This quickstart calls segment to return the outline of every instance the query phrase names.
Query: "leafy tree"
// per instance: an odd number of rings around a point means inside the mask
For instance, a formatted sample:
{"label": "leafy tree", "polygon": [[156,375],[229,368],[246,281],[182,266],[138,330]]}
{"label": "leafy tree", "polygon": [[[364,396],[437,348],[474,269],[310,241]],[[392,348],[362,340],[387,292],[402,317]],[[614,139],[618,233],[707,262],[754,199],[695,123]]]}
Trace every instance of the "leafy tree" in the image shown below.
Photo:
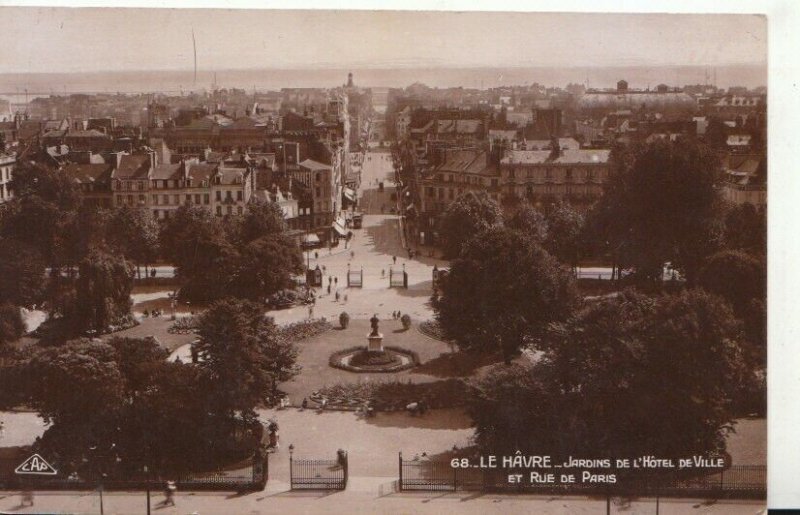
{"label": "leafy tree", "polygon": [[66,343],[64,346],[42,348],[32,357],[28,365],[30,379],[25,388],[30,394],[30,403],[47,422],[73,427],[86,427],[92,421],[97,421],[101,414],[111,417],[120,410],[123,402],[124,380],[116,363],[114,349],[107,344],[79,340]]}
{"label": "leafy tree", "polygon": [[735,250],[727,250],[716,253],[709,257],[699,276],[699,285],[707,291],[721,296],[729,302],[736,316],[743,322],[745,333],[750,344],[748,356],[753,366],[762,367],[766,366],[766,267],[763,260]]}
{"label": "leafy tree", "polygon": [[644,455],[671,457],[720,452],[725,450],[725,436],[733,425],[733,397],[748,375],[742,356],[739,325],[723,300],[698,290],[671,296],[649,297],[631,293],[589,304],[566,322],[554,324],[545,337],[545,354],[538,364],[497,371],[474,383],[467,409],[476,422],[476,437],[481,446],[494,452],[521,449],[560,456],[633,457]]}
{"label": "leafy tree", "polygon": [[461,348],[483,351],[502,351],[507,362],[523,347],[534,342],[548,323],[567,317],[576,301],[573,276],[560,268],[556,260],[543,249],[517,231],[500,226],[482,231],[465,244],[460,257],[453,261],[450,272],[442,283],[442,295],[436,306],[438,319],[447,337],[456,341]]}
{"label": "leafy tree", "polygon": [[45,290],[45,263],[40,253],[33,247],[25,243],[10,239],[0,238],[0,286],[0,302],[9,302],[16,305],[30,307],[42,301]]}
{"label": "leafy tree", "polygon": [[2,235],[29,244],[39,251],[49,266],[57,268],[70,263],[66,250],[69,245],[67,228],[72,223],[80,205],[80,194],[76,186],[63,174],[56,170],[25,162],[20,164],[15,170],[11,186],[16,196],[8,203],[9,212],[3,216]]}
{"label": "leafy tree", "polygon": [[240,234],[238,239],[243,243],[249,243],[262,237],[278,235],[284,233],[287,228],[283,213],[279,206],[273,202],[251,202],[248,206],[247,212],[244,216],[241,222]]}
{"label": "leafy tree", "polygon": [[757,208],[750,203],[730,206],[725,216],[724,244],[726,248],[742,250],[756,256],[766,254],[767,240],[767,231],[766,210]]}
{"label": "leafy tree", "polygon": [[230,284],[226,293],[235,297],[258,301],[262,301],[267,297],[281,290],[293,287],[292,275],[302,272],[303,268],[302,256],[295,241],[287,236],[280,234],[261,237],[248,243],[241,249],[228,267]]}
{"label": "leafy tree", "polygon": [[24,335],[26,331],[26,327],[18,306],[3,301],[0,305],[0,344],[16,341]]}
{"label": "leafy tree", "polygon": [[205,209],[198,206],[181,206],[163,227],[160,236],[161,247],[165,258],[176,266],[177,277],[181,285],[180,294],[182,298],[194,300],[212,300],[220,298],[225,295],[230,277],[229,265],[238,257],[237,251],[228,239],[227,234],[220,221]]}
{"label": "leafy tree", "polygon": [[592,224],[605,238],[615,257],[616,264],[625,268],[633,268],[637,277],[647,281],[660,281],[664,264],[669,261],[692,284],[705,258],[720,247],[722,236],[722,203],[717,186],[719,178],[719,168],[716,156],[708,147],[690,139],[680,139],[674,142],[659,140],[647,145],[635,145],[631,147],[617,147],[612,150],[612,169],[605,193],[594,212],[597,219]]}
{"label": "leafy tree", "polygon": [[525,203],[518,208],[512,217],[507,221],[507,227],[520,231],[533,241],[541,245],[544,243],[548,236],[548,223],[543,214],[529,204]]}
{"label": "leafy tree", "polygon": [[502,225],[502,214],[499,206],[484,192],[474,192],[470,191],[460,196],[451,203],[440,219],[438,232],[445,257],[451,259],[458,256],[464,243],[482,230],[498,225]]}
{"label": "leafy tree", "polygon": [[140,268],[142,264],[147,265],[154,262],[158,258],[159,230],[157,221],[149,209],[127,206],[122,206],[114,210],[110,215],[106,229],[108,242],[112,247],[117,249],[126,257],[135,263],[137,268],[137,274],[141,277]]}
{"label": "leafy tree", "polygon": [[585,226],[584,216],[566,203],[561,203],[547,216],[547,223],[549,228],[548,237],[544,245],[547,250],[561,262],[576,268],[579,261],[583,245],[582,237]]}
{"label": "leafy tree", "polygon": [[265,318],[262,306],[246,301],[226,299],[212,304],[199,320],[198,329],[200,340],[197,349],[202,359],[199,364],[205,373],[204,387],[207,393],[208,409],[217,415],[231,420],[236,412],[241,412],[244,419],[256,419],[254,408],[274,392],[278,382],[288,380],[297,372],[295,365],[297,351],[293,344],[282,339],[271,320]]}
{"label": "leafy tree", "polygon": [[117,324],[124,318],[130,315],[131,302],[130,295],[133,284],[133,266],[122,257],[95,249],[79,264],[79,276],[76,283],[75,323],[74,327],[80,331],[94,330],[103,331],[113,324]]}

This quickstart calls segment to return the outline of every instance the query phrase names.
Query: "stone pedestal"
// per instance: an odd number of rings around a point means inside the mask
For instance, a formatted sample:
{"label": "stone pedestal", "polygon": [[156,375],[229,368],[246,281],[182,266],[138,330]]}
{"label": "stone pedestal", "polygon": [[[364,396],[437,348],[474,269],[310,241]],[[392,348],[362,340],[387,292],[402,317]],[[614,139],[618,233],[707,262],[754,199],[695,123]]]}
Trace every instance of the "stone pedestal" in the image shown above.
{"label": "stone pedestal", "polygon": [[373,334],[371,333],[367,335],[368,345],[367,350],[370,352],[383,352],[384,350],[382,342],[383,338],[383,334],[381,333]]}

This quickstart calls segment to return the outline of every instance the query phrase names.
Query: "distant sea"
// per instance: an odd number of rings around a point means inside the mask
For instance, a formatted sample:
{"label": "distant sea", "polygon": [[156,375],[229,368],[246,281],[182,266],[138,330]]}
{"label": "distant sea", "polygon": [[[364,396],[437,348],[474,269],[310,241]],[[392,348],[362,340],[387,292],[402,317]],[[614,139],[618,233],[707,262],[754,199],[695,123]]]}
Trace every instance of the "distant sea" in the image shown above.
{"label": "distant sea", "polygon": [[[404,68],[382,69],[373,68],[216,70],[216,82],[220,88],[239,88],[263,91],[285,88],[327,88],[339,86],[346,82],[347,73],[353,71],[356,86],[380,88],[403,88],[417,82],[433,87],[486,88],[537,83],[546,86],[565,86],[569,83],[580,83],[593,88],[613,87],[620,78],[627,80],[631,88],[654,87],[661,83],[673,86],[692,84],[713,83],[716,75],[716,85],[720,87],[737,86],[755,87],[767,85],[767,65],[728,65],[711,68],[704,66],[680,66],[570,67],[460,68]],[[161,92],[174,94],[211,89],[215,79],[215,71],[198,71],[196,83],[192,70],[168,71],[121,71],[77,73],[0,73],[0,96],[15,103],[24,101],[26,88],[29,98],[70,93],[142,93]]]}

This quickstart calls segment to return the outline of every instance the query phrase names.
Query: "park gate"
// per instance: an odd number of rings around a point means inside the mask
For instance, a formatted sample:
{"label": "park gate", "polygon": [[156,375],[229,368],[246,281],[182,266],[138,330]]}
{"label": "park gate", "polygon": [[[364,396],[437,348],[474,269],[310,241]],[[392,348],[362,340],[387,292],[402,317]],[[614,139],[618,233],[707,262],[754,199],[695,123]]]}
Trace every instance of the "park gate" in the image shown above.
{"label": "park gate", "polygon": [[389,288],[395,288],[397,287],[402,288],[408,288],[408,275],[406,271],[399,272],[395,271],[390,268],[389,279]]}
{"label": "park gate", "polygon": [[342,490],[346,489],[348,478],[348,458],[346,450],[339,450],[336,459],[319,460],[311,459],[294,459],[290,451],[290,489],[295,490]]}
{"label": "park gate", "polygon": [[351,270],[348,266],[347,277],[347,287],[363,287],[363,267],[359,270]]}

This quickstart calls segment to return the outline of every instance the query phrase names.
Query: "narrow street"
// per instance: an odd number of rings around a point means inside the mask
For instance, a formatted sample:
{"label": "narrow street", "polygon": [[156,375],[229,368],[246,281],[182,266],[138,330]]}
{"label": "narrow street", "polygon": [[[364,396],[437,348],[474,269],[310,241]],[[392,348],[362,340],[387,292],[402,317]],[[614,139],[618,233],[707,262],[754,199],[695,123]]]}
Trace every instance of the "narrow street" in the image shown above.
{"label": "narrow street", "polygon": [[[401,237],[400,216],[390,212],[395,203],[390,198],[395,189],[392,155],[385,151],[370,150],[366,154],[362,170],[361,186],[358,191],[358,209],[364,213],[362,229],[353,229],[353,238],[346,248],[343,241],[331,251],[325,248],[304,252],[304,258],[312,268],[319,266],[324,269],[322,288],[318,288],[318,299],[312,316],[336,320],[342,311],[347,311],[352,318],[370,318],[375,312],[383,320],[390,318],[393,311],[407,313],[417,322],[434,316],[428,303],[431,293],[433,265],[447,266],[444,260],[421,256],[409,259]],[[288,323],[308,317],[309,311],[305,305],[290,309],[270,312],[278,324]],[[408,289],[388,287],[390,270],[396,273],[402,273],[404,269],[408,274]],[[351,270],[364,270],[363,288],[347,288],[347,274],[348,264]],[[333,279],[330,295],[328,291],[329,277]],[[379,191],[380,181],[384,181],[384,191]],[[335,294],[338,288],[340,300],[336,301]]]}

